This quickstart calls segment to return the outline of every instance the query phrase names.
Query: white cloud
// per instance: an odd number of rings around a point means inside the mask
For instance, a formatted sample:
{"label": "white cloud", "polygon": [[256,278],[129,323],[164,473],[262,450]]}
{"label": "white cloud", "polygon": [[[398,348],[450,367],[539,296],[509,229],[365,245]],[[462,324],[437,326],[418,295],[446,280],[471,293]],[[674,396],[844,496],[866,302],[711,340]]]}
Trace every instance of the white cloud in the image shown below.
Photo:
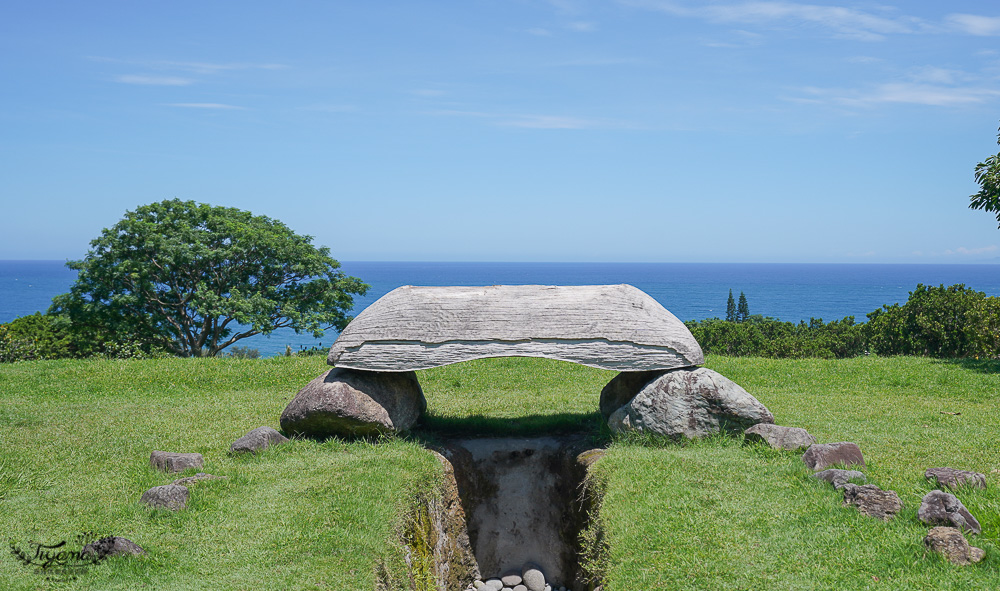
{"label": "white cloud", "polygon": [[944,251],[944,255],[961,255],[965,256],[976,255],[980,255],[994,252],[998,250],[998,245],[990,245],[985,247],[973,248],[959,247],[953,250],[948,250]]}
{"label": "white cloud", "polygon": [[592,32],[597,30],[597,26],[595,23],[582,21],[576,21],[568,24],[567,28],[573,31],[580,32]]}
{"label": "white cloud", "polygon": [[867,90],[833,89],[810,87],[801,89],[806,97],[793,97],[789,99],[795,102],[829,103],[857,107],[869,107],[881,104],[909,104],[948,107],[974,105],[996,100],[1000,95],[1000,90],[978,87],[951,87],[931,84],[911,83],[884,83]]}
{"label": "white cloud", "polygon": [[881,63],[885,61],[884,59],[870,56],[854,56],[852,57],[846,58],[846,62],[853,63],[866,64]]}
{"label": "white cloud", "polygon": [[687,3],[668,0],[618,0],[624,4],[682,17],[697,18],[720,23],[738,23],[777,26],[804,24],[830,30],[834,36],[873,41],[884,39],[885,35],[912,33],[928,30],[933,28],[919,18],[904,16],[886,16],[869,11],[838,6],[819,5],[780,1],[754,1],[724,4]]}
{"label": "white cloud", "polygon": [[979,36],[989,36],[1000,35],[1000,17],[992,17],[967,14],[950,14],[945,19],[946,23],[950,25],[953,29],[969,34]]}
{"label": "white cloud", "polygon": [[551,36],[552,33],[548,30],[543,28],[539,28],[531,28],[526,30],[526,32],[532,35],[537,36]]}
{"label": "white cloud", "polygon": [[353,112],[358,110],[355,105],[343,104],[316,104],[301,108],[305,110],[332,113],[338,113]]}
{"label": "white cloud", "polygon": [[226,110],[244,110],[245,107],[219,103],[168,103],[167,106],[183,108],[205,109]]}
{"label": "white cloud", "polygon": [[737,30],[732,32],[732,37],[727,40],[710,40],[702,42],[703,46],[716,48],[733,48],[740,49],[759,45],[763,42],[764,36],[758,33],[742,30]]}
{"label": "white cloud", "polygon": [[473,117],[488,120],[497,126],[533,129],[594,129],[598,128],[607,129],[615,128],[622,129],[634,127],[621,122],[606,121],[554,115],[495,113],[479,111],[442,109],[428,112],[429,115],[444,116]]}
{"label": "white cloud", "polygon": [[585,129],[595,127],[595,122],[569,117],[545,115],[517,115],[509,118],[503,118],[498,124],[504,126],[537,129]]}
{"label": "white cloud", "polygon": [[170,76],[140,75],[122,75],[115,77],[115,81],[126,84],[143,85],[178,86],[185,86],[194,83],[194,79]]}
{"label": "white cloud", "polygon": [[942,68],[931,66],[927,66],[911,70],[908,77],[914,82],[921,83],[951,85],[970,80],[974,77],[962,71]]}

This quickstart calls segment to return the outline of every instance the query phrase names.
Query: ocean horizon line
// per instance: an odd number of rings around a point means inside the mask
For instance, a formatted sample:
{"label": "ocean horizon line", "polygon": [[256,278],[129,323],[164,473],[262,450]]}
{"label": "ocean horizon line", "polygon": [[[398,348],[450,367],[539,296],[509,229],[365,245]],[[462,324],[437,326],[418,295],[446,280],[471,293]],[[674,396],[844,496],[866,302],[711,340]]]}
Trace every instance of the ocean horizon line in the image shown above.
{"label": "ocean horizon line", "polygon": [[[410,264],[484,264],[559,265],[596,265],[600,264],[613,265],[863,265],[867,266],[882,265],[935,266],[967,266],[1000,265],[1000,258],[988,260],[960,262],[886,262],[864,261],[840,262],[821,262],[757,261],[746,262],[742,261],[556,261],[512,261],[492,260],[487,261],[473,260],[408,260],[368,259],[334,259],[343,264],[363,263]],[[79,259],[0,259],[1,263],[46,263],[67,262]]]}

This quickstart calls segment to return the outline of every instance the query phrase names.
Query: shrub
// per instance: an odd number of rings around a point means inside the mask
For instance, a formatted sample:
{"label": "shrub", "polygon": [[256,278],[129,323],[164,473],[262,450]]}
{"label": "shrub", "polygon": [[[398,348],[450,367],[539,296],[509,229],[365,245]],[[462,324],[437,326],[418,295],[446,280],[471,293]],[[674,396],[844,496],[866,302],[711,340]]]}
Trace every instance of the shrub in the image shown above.
{"label": "shrub", "polygon": [[260,353],[258,349],[245,346],[232,346],[226,356],[233,358],[246,359],[256,359],[260,358]]}
{"label": "shrub", "polygon": [[938,357],[996,357],[1000,348],[1000,300],[969,288],[962,284],[935,287],[918,284],[915,290],[910,292],[907,302],[901,306],[897,304],[887,305],[868,314],[869,321],[866,326],[866,336],[872,351],[881,355],[916,355]]}

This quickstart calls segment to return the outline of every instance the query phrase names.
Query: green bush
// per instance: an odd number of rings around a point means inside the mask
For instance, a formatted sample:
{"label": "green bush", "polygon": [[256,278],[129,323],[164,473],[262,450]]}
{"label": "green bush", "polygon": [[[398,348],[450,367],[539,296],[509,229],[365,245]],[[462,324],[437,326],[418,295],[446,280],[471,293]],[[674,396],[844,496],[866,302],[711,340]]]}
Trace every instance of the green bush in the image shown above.
{"label": "green bush", "polygon": [[806,357],[835,358],[853,357],[865,353],[864,334],[860,325],[855,324],[853,317],[846,317],[842,320],[825,323],[820,319],[811,319],[809,323],[802,322],[796,324],[754,314],[743,322],[730,321],[714,318],[701,321],[690,321],[686,323],[705,353],[732,356],[755,356],[779,358],[802,358]]}
{"label": "green bush", "polygon": [[41,359],[52,359],[98,357],[125,359],[145,358],[162,355],[162,347],[157,347],[147,341],[127,334],[117,334],[105,327],[74,324],[65,315],[36,313],[31,315],[20,317],[8,323],[0,325],[0,363]]}
{"label": "green bush", "polygon": [[54,317],[37,313],[21,317],[0,326],[0,362],[10,362],[22,360],[64,358],[73,356],[71,342],[67,324],[61,322]]}
{"label": "green bush", "polygon": [[942,285],[935,287],[918,284],[905,304],[887,306],[868,314],[869,321],[866,326],[866,337],[872,352],[882,355],[914,355],[949,358],[960,357],[996,357],[1000,349],[1000,299],[991,297],[960,284],[946,287]]}

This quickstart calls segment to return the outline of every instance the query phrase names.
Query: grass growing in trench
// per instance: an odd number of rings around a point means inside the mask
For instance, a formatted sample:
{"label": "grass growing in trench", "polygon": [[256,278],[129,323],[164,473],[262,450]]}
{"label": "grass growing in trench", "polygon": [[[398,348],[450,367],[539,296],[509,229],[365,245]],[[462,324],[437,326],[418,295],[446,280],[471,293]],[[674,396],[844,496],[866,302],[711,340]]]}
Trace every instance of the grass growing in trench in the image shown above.
{"label": "grass growing in trench", "polygon": [[[68,584],[50,584],[10,557],[0,559],[0,589],[373,589],[376,563],[403,564],[392,548],[393,528],[415,491],[428,487],[439,468],[412,438],[369,443],[295,441],[250,459],[227,456],[229,443],[255,426],[272,425],[294,392],[324,369],[322,357],[254,360],[51,361],[0,365],[0,532],[16,544],[70,540],[82,531],[123,535],[151,550],[147,558],[108,561]],[[640,441],[617,441],[594,470],[605,490],[601,513],[608,591],[642,588],[696,589],[995,589],[1000,581],[1000,481],[1000,432],[996,426],[1000,364],[985,362],[950,363],[912,358],[795,361],[712,357],[707,364],[744,386],[774,412],[780,424],[804,426],[823,442],[849,440],[859,443],[869,463],[869,481],[900,493],[906,509],[887,525],[840,506],[840,494],[810,478],[796,454],[773,452],[729,437],[684,445],[648,445]],[[419,373],[430,406],[423,437],[444,429],[492,435],[533,435],[601,424],[595,410],[600,389],[614,373],[537,359],[500,359],[466,363]],[[988,550],[986,560],[973,567],[954,567],[924,553],[921,540],[927,529],[916,520],[916,507],[928,487],[922,470],[936,465],[987,472],[988,491],[963,490],[959,495],[985,529],[972,543]],[[177,514],[150,511],[137,504],[141,491],[173,479],[147,468],[151,449],[204,453],[207,471],[228,478],[193,485],[190,508]]]}

